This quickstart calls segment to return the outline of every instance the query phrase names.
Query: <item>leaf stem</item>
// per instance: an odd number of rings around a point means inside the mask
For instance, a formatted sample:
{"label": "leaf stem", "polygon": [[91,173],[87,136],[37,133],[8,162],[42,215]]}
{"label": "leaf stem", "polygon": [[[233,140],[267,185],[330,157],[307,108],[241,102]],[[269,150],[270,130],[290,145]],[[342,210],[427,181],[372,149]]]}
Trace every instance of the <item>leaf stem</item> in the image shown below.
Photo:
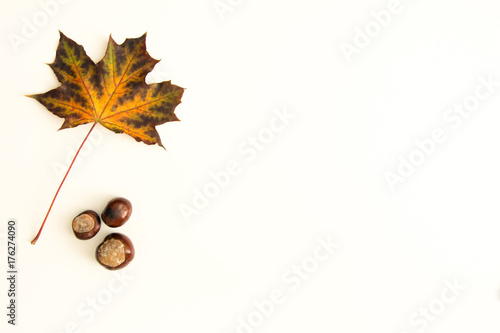
{"label": "leaf stem", "polygon": [[88,133],[84,139],[82,143],[78,149],[72,161],[69,166],[67,171],[62,180],[56,192],[48,210],[39,230],[36,236],[35,237],[31,242],[32,245],[35,245],[42,231],[47,219],[56,199],[60,190],[66,179],[66,178],[70,171],[83,146],[87,140],[95,126],[96,126],[97,122],[94,122]]}

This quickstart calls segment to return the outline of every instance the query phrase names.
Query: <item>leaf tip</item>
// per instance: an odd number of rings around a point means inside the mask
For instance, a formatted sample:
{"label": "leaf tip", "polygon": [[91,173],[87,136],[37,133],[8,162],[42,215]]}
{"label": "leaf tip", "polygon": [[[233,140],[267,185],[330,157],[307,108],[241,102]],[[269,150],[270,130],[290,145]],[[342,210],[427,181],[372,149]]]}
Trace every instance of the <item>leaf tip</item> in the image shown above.
{"label": "leaf tip", "polygon": [[58,30],[60,39],[61,40],[69,38],[60,30]]}
{"label": "leaf tip", "polygon": [[161,141],[161,138],[160,137],[156,137],[158,138],[149,144],[153,144],[155,143],[162,148],[166,150],[166,149]]}
{"label": "leaf tip", "polygon": [[34,99],[35,100],[40,102],[41,103],[39,99],[40,96],[44,94],[27,94],[29,95],[24,95],[25,97]]}

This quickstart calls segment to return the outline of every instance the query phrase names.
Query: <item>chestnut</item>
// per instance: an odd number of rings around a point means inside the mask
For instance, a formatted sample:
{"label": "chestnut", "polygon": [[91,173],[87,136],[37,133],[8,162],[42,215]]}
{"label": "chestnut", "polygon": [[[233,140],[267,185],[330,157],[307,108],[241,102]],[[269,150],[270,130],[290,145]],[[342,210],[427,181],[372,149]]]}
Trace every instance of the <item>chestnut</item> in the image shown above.
{"label": "chestnut", "polygon": [[96,259],[104,268],[111,270],[117,270],[123,268],[128,265],[135,255],[135,249],[130,239],[125,235],[118,233],[112,233],[104,238],[103,242],[96,248]]}
{"label": "chestnut", "polygon": [[96,235],[100,229],[101,225],[101,221],[98,214],[94,211],[90,210],[86,210],[75,217],[72,222],[72,228],[74,233],[77,238],[81,240],[85,240],[90,239]]}
{"label": "chestnut", "polygon": [[109,201],[101,215],[102,221],[108,226],[114,228],[121,226],[129,219],[132,212],[132,206],[129,200],[121,197],[113,199]]}

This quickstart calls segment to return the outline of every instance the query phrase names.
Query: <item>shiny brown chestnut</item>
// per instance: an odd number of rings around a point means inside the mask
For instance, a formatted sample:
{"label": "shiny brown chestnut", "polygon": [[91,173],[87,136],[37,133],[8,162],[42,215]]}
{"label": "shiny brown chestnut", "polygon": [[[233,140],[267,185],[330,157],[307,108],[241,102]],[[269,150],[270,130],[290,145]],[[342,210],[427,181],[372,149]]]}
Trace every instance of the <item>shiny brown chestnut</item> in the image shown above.
{"label": "shiny brown chestnut", "polygon": [[99,215],[94,211],[90,210],[86,210],[75,217],[72,222],[72,228],[75,235],[78,239],[82,240],[86,240],[90,239],[96,235],[99,231],[101,226],[101,221]]}
{"label": "shiny brown chestnut", "polygon": [[129,219],[132,212],[132,206],[129,200],[121,197],[113,199],[109,201],[101,215],[102,221],[108,226],[113,228],[121,226]]}
{"label": "shiny brown chestnut", "polygon": [[106,236],[102,243],[96,248],[96,259],[104,268],[111,270],[117,270],[123,268],[128,265],[135,255],[135,249],[130,239],[126,236],[120,233],[113,233],[107,236]]}

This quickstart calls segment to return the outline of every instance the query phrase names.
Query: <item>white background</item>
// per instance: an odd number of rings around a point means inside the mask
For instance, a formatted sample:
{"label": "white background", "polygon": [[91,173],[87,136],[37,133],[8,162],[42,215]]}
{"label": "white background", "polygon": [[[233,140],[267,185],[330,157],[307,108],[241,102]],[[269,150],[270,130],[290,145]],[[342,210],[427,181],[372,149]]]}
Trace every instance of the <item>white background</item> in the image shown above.
{"label": "white background", "polygon": [[[9,217],[18,221],[18,326],[6,325],[7,279],[0,278],[1,332],[269,332],[497,332],[500,328],[500,224],[499,201],[500,86],[456,129],[443,118],[449,108],[473,95],[482,78],[500,82],[500,11],[493,1],[401,0],[398,13],[348,60],[340,46],[353,43],[358,31],[375,22],[371,12],[386,9],[390,1],[357,1],[233,0],[230,12],[218,13],[212,0],[66,1],[47,15],[39,1],[1,1],[0,106],[0,209],[1,233],[5,234]],[[148,52],[160,60],[148,82],[169,80],[187,90],[176,112],[181,121],[157,127],[167,151],[100,128],[62,189],[38,244],[30,246],[61,178],[54,166],[64,165],[91,126],[56,131],[63,122],[26,95],[45,92],[59,85],[47,64],[53,61],[60,31],[83,46],[94,62],[102,58],[110,33],[117,42],[146,33]],[[111,292],[117,277],[94,262],[95,247],[111,229],[105,227],[93,240],[81,242],[72,235],[71,218],[87,208],[101,212],[109,198],[124,196],[134,204],[131,220],[120,230],[133,240],[137,254],[133,262],[121,272],[131,277],[119,292]],[[437,127],[448,137],[392,191],[383,175],[397,172],[401,157],[406,158],[417,149],[415,141],[428,139]],[[232,159],[238,161],[241,172],[187,222],[179,208],[193,203],[194,195],[212,181],[209,174],[223,170]],[[286,110],[295,117],[251,160],[237,148],[266,129],[278,110]],[[329,238],[341,245],[304,278],[297,289],[285,278],[293,265],[314,265],[313,255],[320,239]],[[284,293],[283,302],[264,318],[254,304],[269,299],[274,289]],[[6,276],[6,242],[2,238],[0,261]],[[23,37],[23,25],[38,23],[36,31]],[[13,35],[26,39],[16,47],[10,40]],[[240,324],[251,316],[255,327]],[[430,307],[428,320],[418,313]],[[447,285],[460,284],[455,295]],[[96,309],[89,305],[96,298]]]}

